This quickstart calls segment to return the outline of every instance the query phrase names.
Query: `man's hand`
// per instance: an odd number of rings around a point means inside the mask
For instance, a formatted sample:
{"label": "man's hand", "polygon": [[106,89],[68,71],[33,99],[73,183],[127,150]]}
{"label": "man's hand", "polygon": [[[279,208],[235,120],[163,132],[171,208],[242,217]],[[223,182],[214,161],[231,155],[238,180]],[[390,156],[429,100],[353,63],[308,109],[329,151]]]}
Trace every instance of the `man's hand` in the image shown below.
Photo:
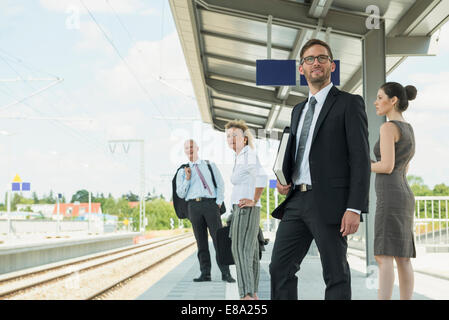
{"label": "man's hand", "polygon": [[277,180],[277,184],[276,186],[278,191],[281,195],[285,195],[289,192],[291,185],[291,183],[286,186],[282,185],[279,181],[280,180]]}
{"label": "man's hand", "polygon": [[356,213],[352,211],[348,210],[347,210],[344,215],[342,219],[340,233],[341,231],[343,237],[354,233],[357,232],[360,222],[360,216]]}
{"label": "man's hand", "polygon": [[218,204],[219,209],[221,209],[222,204]]}
{"label": "man's hand", "polygon": [[191,176],[191,168],[189,167],[185,167],[184,170],[185,170],[185,174],[186,180],[190,180]]}

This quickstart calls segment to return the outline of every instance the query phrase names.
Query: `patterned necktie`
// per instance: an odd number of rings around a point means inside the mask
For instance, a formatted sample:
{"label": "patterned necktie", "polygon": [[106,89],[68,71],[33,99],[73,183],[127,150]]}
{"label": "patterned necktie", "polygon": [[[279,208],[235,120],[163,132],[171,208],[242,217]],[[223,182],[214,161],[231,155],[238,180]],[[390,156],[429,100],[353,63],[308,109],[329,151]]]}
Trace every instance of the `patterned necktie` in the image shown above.
{"label": "patterned necktie", "polygon": [[296,159],[294,168],[293,173],[293,181],[296,181],[299,177],[300,173],[299,173],[302,160],[304,155],[306,144],[311,126],[316,104],[317,103],[316,99],[312,96],[309,101],[309,107],[305,116],[301,132],[296,155]]}
{"label": "patterned necktie", "polygon": [[209,194],[212,195],[212,193],[204,177],[199,169],[197,164],[195,164],[193,165],[197,172],[199,176],[204,188],[208,190]]}

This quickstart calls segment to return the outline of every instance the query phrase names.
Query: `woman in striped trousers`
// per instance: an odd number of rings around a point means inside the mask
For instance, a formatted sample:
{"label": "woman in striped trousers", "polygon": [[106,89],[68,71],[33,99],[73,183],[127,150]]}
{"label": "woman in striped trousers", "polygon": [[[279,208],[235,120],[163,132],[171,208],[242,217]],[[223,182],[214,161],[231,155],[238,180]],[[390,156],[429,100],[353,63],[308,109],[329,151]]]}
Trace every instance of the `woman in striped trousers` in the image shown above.
{"label": "woman in striped trousers", "polygon": [[232,240],[232,252],[236,268],[238,285],[240,298],[244,300],[251,300],[258,299],[257,295],[260,271],[259,256],[259,246],[258,237],[260,221],[260,197],[266,185],[267,177],[260,163],[254,148],[253,137],[246,124],[243,120],[235,120],[227,123],[225,127],[227,140],[229,147],[235,151],[235,162],[231,178],[233,188],[231,197],[232,209],[232,218],[230,230],[230,236]]}

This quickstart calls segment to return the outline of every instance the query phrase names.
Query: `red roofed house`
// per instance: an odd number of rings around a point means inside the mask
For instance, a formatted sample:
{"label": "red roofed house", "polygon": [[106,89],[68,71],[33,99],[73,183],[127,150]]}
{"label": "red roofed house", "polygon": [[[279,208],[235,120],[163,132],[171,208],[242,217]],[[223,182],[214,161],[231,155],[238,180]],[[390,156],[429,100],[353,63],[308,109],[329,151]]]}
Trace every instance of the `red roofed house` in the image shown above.
{"label": "red roofed house", "polygon": [[[60,205],[59,203],[60,209],[60,214],[64,216],[65,217],[74,217],[83,216],[87,213],[89,212],[89,203],[76,203],[78,204],[70,203],[61,203]],[[97,213],[101,214],[102,212],[101,207],[101,203],[91,203],[91,213]],[[57,204],[55,204],[54,207],[53,211],[53,215],[56,216],[57,214]]]}
{"label": "red roofed house", "polygon": [[129,207],[132,208],[137,208],[139,206],[140,202],[141,201],[132,201],[128,202]]}

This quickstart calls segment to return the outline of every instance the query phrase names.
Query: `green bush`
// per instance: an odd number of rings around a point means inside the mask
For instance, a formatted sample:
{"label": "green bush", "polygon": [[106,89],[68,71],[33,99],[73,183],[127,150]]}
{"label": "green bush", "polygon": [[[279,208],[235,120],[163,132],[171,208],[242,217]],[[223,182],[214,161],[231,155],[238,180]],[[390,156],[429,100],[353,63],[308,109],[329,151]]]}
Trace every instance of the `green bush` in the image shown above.
{"label": "green bush", "polygon": [[[170,218],[172,218],[174,222],[174,228],[179,228],[179,220],[175,212],[173,205],[163,199],[159,198],[151,201],[147,201],[146,204],[145,215],[148,220],[148,224],[146,227],[147,230],[158,230],[171,229]],[[185,228],[191,227],[191,222],[187,219],[183,219],[183,224]]]}

